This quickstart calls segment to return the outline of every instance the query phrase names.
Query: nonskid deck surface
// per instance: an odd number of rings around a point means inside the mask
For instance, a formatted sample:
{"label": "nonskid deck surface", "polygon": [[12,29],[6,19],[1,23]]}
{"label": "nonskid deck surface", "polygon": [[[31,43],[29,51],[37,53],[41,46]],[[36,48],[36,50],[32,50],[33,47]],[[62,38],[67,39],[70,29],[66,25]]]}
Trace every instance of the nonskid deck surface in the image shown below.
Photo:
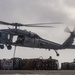
{"label": "nonskid deck surface", "polygon": [[0,70],[0,75],[4,74],[3,75],[5,74],[6,75],[75,75],[75,70]]}

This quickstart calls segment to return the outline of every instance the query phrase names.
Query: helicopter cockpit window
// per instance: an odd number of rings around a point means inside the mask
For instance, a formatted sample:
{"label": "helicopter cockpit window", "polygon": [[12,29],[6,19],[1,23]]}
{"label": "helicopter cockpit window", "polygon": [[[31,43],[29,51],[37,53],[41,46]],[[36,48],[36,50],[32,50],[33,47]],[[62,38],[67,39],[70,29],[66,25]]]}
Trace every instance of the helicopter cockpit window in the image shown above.
{"label": "helicopter cockpit window", "polygon": [[36,38],[41,38],[36,34],[33,36]]}
{"label": "helicopter cockpit window", "polygon": [[2,37],[2,33],[0,31],[0,37]]}
{"label": "helicopter cockpit window", "polygon": [[40,38],[38,35],[31,32],[30,32],[29,36],[32,38]]}
{"label": "helicopter cockpit window", "polygon": [[29,36],[32,38],[34,38],[34,33],[30,32]]}

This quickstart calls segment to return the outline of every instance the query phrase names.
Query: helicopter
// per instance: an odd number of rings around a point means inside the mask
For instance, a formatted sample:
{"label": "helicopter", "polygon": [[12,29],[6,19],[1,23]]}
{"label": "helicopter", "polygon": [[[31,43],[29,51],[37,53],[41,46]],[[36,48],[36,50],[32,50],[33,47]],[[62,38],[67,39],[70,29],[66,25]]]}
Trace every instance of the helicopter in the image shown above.
{"label": "helicopter", "polygon": [[[52,26],[42,26],[45,24],[60,24],[60,22],[58,23],[59,22],[53,23],[43,23],[29,24],[14,23],[3,22],[5,21],[0,21],[0,24],[5,25],[6,25],[10,26],[8,25],[16,27],[11,29],[10,28],[8,29],[1,29],[0,32],[0,48],[3,49],[4,49],[4,44],[6,46],[8,50],[11,50],[13,45],[14,46],[15,46],[16,49],[16,46],[27,47],[34,48],[38,48],[49,49],[47,50],[53,49],[56,53],[57,56],[59,56],[59,53],[56,51],[62,49],[68,49],[66,48],[71,49],[75,49],[75,45],[72,45],[73,41],[74,41],[75,33],[75,27],[74,30],[71,32],[68,27],[65,29],[65,31],[70,33],[70,35],[68,39],[62,44],[60,44],[47,40],[42,38],[38,35],[37,34],[30,31],[18,29],[18,27],[24,26],[29,27],[51,27],[52,29]],[[14,41],[13,40],[14,37],[18,38]]]}

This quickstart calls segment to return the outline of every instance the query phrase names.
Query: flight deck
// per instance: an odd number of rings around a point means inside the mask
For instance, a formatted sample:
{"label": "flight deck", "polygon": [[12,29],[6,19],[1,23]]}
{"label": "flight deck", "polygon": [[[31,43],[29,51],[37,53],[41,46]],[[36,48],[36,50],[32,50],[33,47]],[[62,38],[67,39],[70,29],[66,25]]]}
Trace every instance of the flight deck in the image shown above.
{"label": "flight deck", "polygon": [[0,70],[0,75],[4,74],[11,75],[75,75],[75,70]]}

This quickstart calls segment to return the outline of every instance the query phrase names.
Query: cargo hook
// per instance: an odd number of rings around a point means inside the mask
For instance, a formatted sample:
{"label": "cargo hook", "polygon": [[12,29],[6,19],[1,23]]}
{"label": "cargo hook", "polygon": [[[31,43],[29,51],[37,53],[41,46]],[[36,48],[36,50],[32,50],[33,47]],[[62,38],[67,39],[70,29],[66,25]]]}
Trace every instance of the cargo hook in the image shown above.
{"label": "cargo hook", "polygon": [[16,52],[16,45],[15,45],[13,57],[14,59]]}

